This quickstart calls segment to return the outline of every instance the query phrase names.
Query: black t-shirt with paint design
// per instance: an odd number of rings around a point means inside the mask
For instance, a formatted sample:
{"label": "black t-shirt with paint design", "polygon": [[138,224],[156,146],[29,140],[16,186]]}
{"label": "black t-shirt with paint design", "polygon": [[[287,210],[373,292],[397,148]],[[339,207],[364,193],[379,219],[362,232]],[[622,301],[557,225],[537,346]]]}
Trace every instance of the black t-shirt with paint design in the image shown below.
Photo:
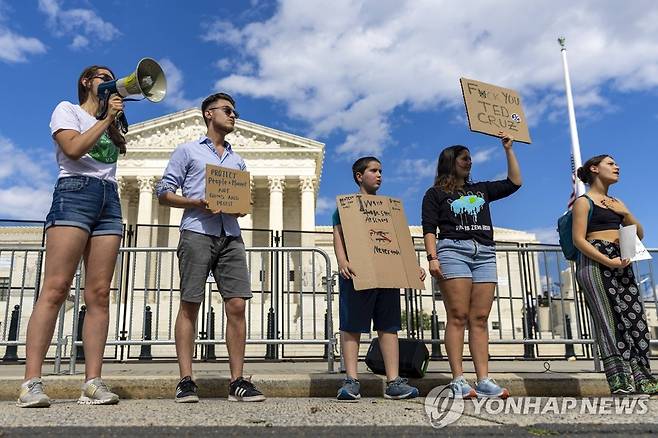
{"label": "black t-shirt with paint design", "polygon": [[517,191],[520,187],[508,179],[497,181],[487,181],[467,184],[460,190],[454,193],[448,193],[434,186],[427,190],[422,202],[422,220],[423,234],[431,233],[435,234],[438,226],[439,232],[438,239],[447,239],[466,240],[473,239],[482,244],[489,245],[494,245],[492,224],[489,203],[506,197]]}

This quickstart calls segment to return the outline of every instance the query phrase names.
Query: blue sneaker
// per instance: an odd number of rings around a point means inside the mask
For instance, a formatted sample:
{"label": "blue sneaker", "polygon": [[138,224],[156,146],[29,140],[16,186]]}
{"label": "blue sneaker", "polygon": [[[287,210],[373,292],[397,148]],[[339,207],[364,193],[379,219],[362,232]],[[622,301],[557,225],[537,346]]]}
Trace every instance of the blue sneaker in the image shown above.
{"label": "blue sneaker", "polygon": [[505,399],[509,397],[509,392],[507,388],[503,388],[496,383],[493,379],[487,377],[477,382],[475,390],[478,398],[498,398]]}
{"label": "blue sneaker", "polygon": [[408,383],[408,379],[402,378],[398,376],[395,380],[388,382],[384,396],[385,398],[390,399],[409,399],[413,398],[418,397],[419,393],[418,389],[409,385]]}
{"label": "blue sneaker", "polygon": [[361,398],[360,393],[360,384],[358,380],[350,377],[346,377],[344,381],[342,386],[339,390],[337,396],[337,400],[347,402],[355,402]]}
{"label": "blue sneaker", "polygon": [[457,398],[461,396],[461,398],[465,399],[476,398],[477,396],[476,392],[466,380],[462,375],[452,380],[448,386],[452,389],[450,396],[450,398],[455,397]]}

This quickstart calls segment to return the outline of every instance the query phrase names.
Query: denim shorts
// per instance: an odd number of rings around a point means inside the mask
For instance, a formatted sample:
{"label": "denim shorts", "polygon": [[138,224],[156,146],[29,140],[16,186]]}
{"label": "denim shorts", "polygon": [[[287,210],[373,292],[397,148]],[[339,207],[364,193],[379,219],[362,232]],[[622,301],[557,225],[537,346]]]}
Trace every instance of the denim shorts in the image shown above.
{"label": "denim shorts", "polygon": [[462,278],[471,278],[473,283],[497,283],[497,276],[495,246],[484,245],[474,240],[441,239],[438,243],[437,248],[437,256],[439,260],[441,270],[445,279]]}
{"label": "denim shorts", "polygon": [[374,330],[390,333],[397,333],[401,328],[401,314],[400,289],[374,289],[355,291],[353,281],[339,276],[339,330],[354,333],[371,333],[371,323]]}
{"label": "denim shorts", "polygon": [[80,228],[88,232],[91,236],[106,235],[117,235],[122,236],[123,230],[121,208],[116,183],[89,176],[71,176],[59,178],[55,186],[52,204],[46,219],[45,229],[55,226],[72,226]]}
{"label": "denim shorts", "polygon": [[201,303],[204,299],[208,276],[211,271],[223,299],[238,298],[251,299],[252,295],[250,277],[247,264],[246,251],[242,237],[208,235],[187,230],[182,230],[177,251],[179,262],[181,297],[182,302]]}

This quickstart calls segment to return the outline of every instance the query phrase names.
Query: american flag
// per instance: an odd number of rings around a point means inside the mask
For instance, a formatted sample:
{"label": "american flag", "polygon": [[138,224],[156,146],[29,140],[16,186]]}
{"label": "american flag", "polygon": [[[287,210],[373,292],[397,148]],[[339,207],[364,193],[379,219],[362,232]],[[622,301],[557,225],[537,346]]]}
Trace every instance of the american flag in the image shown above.
{"label": "american flag", "polygon": [[575,201],[576,201],[577,197],[577,192],[576,171],[573,156],[572,154],[571,159],[571,173],[572,187],[572,191],[568,201],[568,209],[571,210]]}

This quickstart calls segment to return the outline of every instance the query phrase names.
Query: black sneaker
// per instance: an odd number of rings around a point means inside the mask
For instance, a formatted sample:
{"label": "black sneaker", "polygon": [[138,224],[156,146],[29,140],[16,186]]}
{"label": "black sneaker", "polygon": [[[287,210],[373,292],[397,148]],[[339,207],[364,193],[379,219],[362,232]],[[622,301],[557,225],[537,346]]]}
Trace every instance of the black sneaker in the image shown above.
{"label": "black sneaker", "polygon": [[230,383],[228,400],[233,401],[256,402],[265,400],[265,396],[257,389],[251,381],[243,378],[242,376]]}
{"label": "black sneaker", "polygon": [[175,402],[180,403],[196,403],[200,400],[197,394],[198,388],[194,381],[192,380],[190,376],[187,376],[181,379],[176,388]]}

